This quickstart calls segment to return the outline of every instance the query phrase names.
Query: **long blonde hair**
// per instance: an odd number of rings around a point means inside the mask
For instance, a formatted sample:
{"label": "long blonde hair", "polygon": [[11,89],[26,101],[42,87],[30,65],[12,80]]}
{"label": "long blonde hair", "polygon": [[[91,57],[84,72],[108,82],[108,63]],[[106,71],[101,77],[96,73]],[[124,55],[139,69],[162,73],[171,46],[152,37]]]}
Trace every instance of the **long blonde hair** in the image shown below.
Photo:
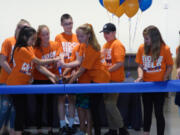
{"label": "long blonde hair", "polygon": [[163,40],[160,32],[157,27],[156,27],[152,25],[144,29],[143,34],[144,35],[148,35],[150,37],[151,41],[151,46],[145,44],[144,51],[145,51],[145,55],[150,55],[148,54],[152,53],[152,60],[154,61],[158,59],[160,54],[161,46],[164,45],[165,45],[165,44],[164,40]]}
{"label": "long blonde hair", "polygon": [[81,30],[85,33],[83,34],[89,34],[90,36],[88,41],[88,45],[89,43],[96,51],[100,51],[101,47],[100,48],[100,44],[99,44],[94,32],[93,28],[91,24],[85,23],[87,24],[84,24],[78,27],[77,30]]}

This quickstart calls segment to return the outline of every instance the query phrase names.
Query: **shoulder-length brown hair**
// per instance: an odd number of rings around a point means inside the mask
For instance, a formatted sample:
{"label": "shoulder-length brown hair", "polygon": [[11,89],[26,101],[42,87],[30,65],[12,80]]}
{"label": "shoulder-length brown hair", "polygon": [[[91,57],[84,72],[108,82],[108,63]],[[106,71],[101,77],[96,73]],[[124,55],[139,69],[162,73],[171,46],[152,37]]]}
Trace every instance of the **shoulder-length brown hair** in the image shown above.
{"label": "shoulder-length brown hair", "polygon": [[39,25],[37,32],[37,39],[35,44],[35,48],[38,47],[36,48],[40,47],[41,43],[41,40],[40,35],[42,31],[43,28],[47,28],[49,32],[49,29],[47,25]]}
{"label": "shoulder-length brown hair", "polygon": [[160,54],[161,46],[164,45],[165,45],[165,43],[163,39],[162,38],[161,34],[159,30],[156,26],[151,25],[147,27],[146,27],[143,32],[144,37],[146,35],[148,35],[150,37],[151,41],[151,46],[149,46],[145,44],[145,45],[144,49],[145,55],[150,55],[148,54],[152,53],[152,60],[154,61],[158,59]]}

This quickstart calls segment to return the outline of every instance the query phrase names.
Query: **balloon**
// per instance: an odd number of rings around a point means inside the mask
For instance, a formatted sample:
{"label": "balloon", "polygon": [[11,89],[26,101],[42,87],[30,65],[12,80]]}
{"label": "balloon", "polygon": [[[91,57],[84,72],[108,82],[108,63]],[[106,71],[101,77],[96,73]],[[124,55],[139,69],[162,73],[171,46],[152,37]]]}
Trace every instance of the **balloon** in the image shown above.
{"label": "balloon", "polygon": [[120,4],[119,0],[103,0],[104,7],[110,12],[114,14],[115,14],[116,10],[119,6]]}
{"label": "balloon", "polygon": [[139,9],[139,5],[138,0],[125,0],[124,5],[124,11],[127,16],[131,18],[132,17],[137,13]]}
{"label": "balloon", "polygon": [[124,3],[125,0],[120,0],[120,5]]}
{"label": "balloon", "polygon": [[117,9],[115,13],[116,16],[121,17],[124,13],[125,12],[124,9],[124,3],[120,5]]}
{"label": "balloon", "polygon": [[152,0],[139,0],[139,5],[142,12],[149,8],[151,6],[152,2]]}
{"label": "balloon", "polygon": [[104,7],[103,0],[99,0],[100,4]]}

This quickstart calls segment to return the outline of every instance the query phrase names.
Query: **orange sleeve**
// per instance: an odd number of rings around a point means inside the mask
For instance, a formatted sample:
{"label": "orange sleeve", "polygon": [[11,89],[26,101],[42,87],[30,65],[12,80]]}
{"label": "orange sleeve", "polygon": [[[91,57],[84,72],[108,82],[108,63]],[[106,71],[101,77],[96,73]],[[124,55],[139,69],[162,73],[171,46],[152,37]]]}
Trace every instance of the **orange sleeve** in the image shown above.
{"label": "orange sleeve", "polygon": [[170,48],[166,46],[165,51],[166,51],[165,54],[165,61],[167,65],[173,65],[173,60],[172,55],[170,51]]}
{"label": "orange sleeve", "polygon": [[120,62],[124,62],[125,56],[125,49],[122,45],[118,44],[117,43],[114,47],[114,55],[115,63]]}
{"label": "orange sleeve", "polygon": [[142,51],[143,47],[141,46],[140,46],[136,55],[136,60],[135,58],[136,63],[141,64],[143,64],[142,59],[142,54],[143,56]]}
{"label": "orange sleeve", "polygon": [[95,62],[100,54],[101,53],[96,52],[96,51],[89,47],[88,47],[86,51],[85,55],[82,62],[81,66],[87,69],[92,69],[92,67],[93,67]]}
{"label": "orange sleeve", "polygon": [[60,35],[56,36],[55,41],[56,42],[58,47],[58,51],[59,55],[63,53],[63,48],[61,42],[60,36],[58,36]]}
{"label": "orange sleeve", "polygon": [[9,40],[8,42],[7,38],[2,44],[1,53],[0,54],[4,55],[4,56],[8,57],[11,52],[11,45]]}
{"label": "orange sleeve", "polygon": [[55,41],[59,43],[60,41],[61,43],[61,41],[59,37],[59,35],[58,35],[55,37]]}
{"label": "orange sleeve", "polygon": [[32,49],[28,48],[22,48],[19,53],[21,54],[22,58],[22,60],[26,61],[27,60],[32,61],[33,58],[34,60],[35,56]]}
{"label": "orange sleeve", "polygon": [[106,48],[106,44],[104,44],[102,48],[102,50]]}

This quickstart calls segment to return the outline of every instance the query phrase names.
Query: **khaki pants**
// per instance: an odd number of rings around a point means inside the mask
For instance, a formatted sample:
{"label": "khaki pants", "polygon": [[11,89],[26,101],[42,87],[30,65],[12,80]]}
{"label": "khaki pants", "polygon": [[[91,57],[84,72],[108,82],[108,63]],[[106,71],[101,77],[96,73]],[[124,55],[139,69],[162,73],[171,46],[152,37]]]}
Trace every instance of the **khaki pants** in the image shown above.
{"label": "khaki pants", "polygon": [[109,94],[104,94],[103,96],[105,105],[106,115],[107,113],[108,127],[111,129],[115,129],[122,128],[124,126],[123,119],[119,110],[117,106],[117,102],[119,95],[119,93],[107,93]]}

